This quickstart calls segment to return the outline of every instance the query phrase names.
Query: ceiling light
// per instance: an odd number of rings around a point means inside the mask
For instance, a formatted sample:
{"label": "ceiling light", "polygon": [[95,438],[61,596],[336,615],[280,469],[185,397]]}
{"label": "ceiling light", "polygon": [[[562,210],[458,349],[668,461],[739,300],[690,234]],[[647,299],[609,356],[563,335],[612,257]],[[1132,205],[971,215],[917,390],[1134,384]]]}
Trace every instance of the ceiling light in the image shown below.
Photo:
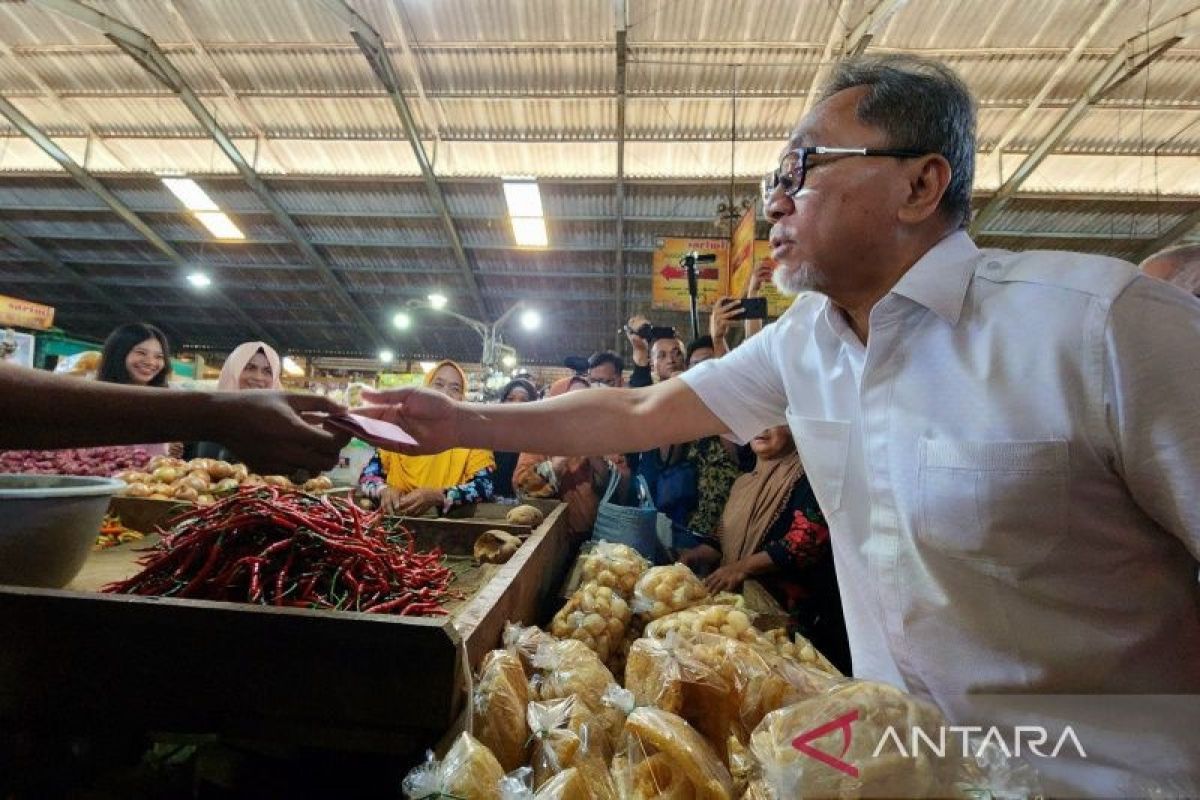
{"label": "ceiling light", "polygon": [[437,366],[436,362],[426,361],[422,361],[418,363],[420,367],[424,373],[428,373],[433,370]]}
{"label": "ceiling light", "polygon": [[546,247],[549,243],[544,219],[540,217],[512,217],[511,221],[516,245],[524,247]]}
{"label": "ceiling light", "polygon": [[162,177],[162,182],[184,205],[189,210],[195,212],[216,212],[220,209],[215,203],[194,180],[189,178],[169,177]]}
{"label": "ceiling light", "polygon": [[503,189],[511,217],[543,217],[543,209],[538,184],[532,181],[510,182],[506,181],[503,185]]}
{"label": "ceiling light", "polygon": [[401,311],[396,313],[393,317],[392,320],[394,327],[401,330],[407,330],[412,325],[412,317],[406,312]]}
{"label": "ceiling light", "polygon": [[428,295],[427,300],[429,304],[433,309],[438,310],[443,309],[448,303],[448,298],[443,294],[435,292]]}
{"label": "ceiling light", "polygon": [[520,318],[520,323],[524,329],[532,331],[540,327],[541,323],[540,313],[532,308],[521,313]]}
{"label": "ceiling light", "polygon": [[225,213],[218,211],[195,212],[195,216],[217,239],[230,240],[245,240],[245,235]]}
{"label": "ceiling light", "polygon": [[507,368],[512,368],[516,366],[517,362],[516,357],[510,354],[503,356],[502,361],[503,366]]}
{"label": "ceiling light", "polygon": [[284,356],[282,363],[283,370],[286,375],[294,377],[303,377],[306,371],[290,356]]}
{"label": "ceiling light", "polygon": [[206,274],[202,272],[193,272],[187,276],[188,282],[195,288],[201,289],[209,287],[212,283],[211,278]]}
{"label": "ceiling light", "polygon": [[381,349],[378,356],[380,362],[387,364],[391,363],[394,359],[395,355],[393,351],[389,349]]}

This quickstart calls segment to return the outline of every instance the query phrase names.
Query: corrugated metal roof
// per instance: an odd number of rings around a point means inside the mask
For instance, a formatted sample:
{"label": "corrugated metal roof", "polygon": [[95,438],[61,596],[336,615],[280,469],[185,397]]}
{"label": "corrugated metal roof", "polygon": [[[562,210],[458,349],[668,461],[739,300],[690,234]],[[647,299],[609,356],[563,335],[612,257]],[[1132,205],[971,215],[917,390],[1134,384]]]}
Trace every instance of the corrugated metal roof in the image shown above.
{"label": "corrugated metal roof", "polygon": [[[613,341],[615,306],[617,119],[614,5],[605,0],[350,0],[384,37],[491,316],[525,296],[561,316],[552,336],[511,333],[524,358],[559,359],[567,347],[584,353]],[[391,329],[389,318],[404,300],[438,289],[466,308],[469,292],[394,109],[342,22],[321,4],[276,0],[173,0],[177,13],[163,0],[89,0],[95,7],[154,36],[367,313],[400,353],[478,357],[478,336],[463,327],[432,318],[408,336]],[[21,62],[0,55],[0,93],[11,99],[176,247],[188,264],[205,265],[232,299],[294,346],[323,351],[363,352],[364,336],[330,301],[324,282],[177,99],[102,36],[30,3],[0,4],[0,38]],[[664,236],[720,236],[718,212],[735,174],[734,201],[757,195],[756,177],[774,165],[783,140],[796,121],[824,50],[876,5],[876,0],[791,4],[762,0],[630,0],[623,235],[627,311],[646,306],[653,241]],[[1091,108],[988,226],[983,244],[1081,249],[1130,257],[1195,210],[1200,199],[1200,42],[1184,42]],[[178,268],[4,123],[0,125],[0,216],[71,266],[123,293],[149,317],[176,324],[185,340],[216,342],[238,335],[240,327],[218,300],[191,292]],[[985,151],[1000,139],[1066,55],[1101,4],[1096,0],[964,0],[951,4],[907,0],[871,44],[878,52],[915,47],[947,59],[980,97],[979,141]],[[982,202],[1046,134],[1126,37],[1188,9],[1196,0],[1157,0],[1122,6],[996,161],[980,158],[977,180]],[[0,291],[56,300],[73,330],[103,334],[113,321],[102,307],[10,245],[0,245]],[[190,173],[251,237],[251,243],[214,243],[152,174],[161,171]],[[539,178],[550,239],[546,251],[514,247],[500,178],[521,175]],[[737,155],[731,165],[732,96],[737,90]],[[27,72],[40,76],[63,100],[46,98]],[[686,317],[655,312],[655,319],[686,326]]]}

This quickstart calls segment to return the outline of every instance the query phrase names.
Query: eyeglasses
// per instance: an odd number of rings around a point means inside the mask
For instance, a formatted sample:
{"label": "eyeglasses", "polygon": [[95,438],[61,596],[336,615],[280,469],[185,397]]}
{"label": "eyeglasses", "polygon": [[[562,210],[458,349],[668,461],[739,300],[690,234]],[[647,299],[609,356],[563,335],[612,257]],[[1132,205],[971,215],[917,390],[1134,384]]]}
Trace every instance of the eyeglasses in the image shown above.
{"label": "eyeglasses", "polygon": [[[809,169],[841,158],[855,156],[905,158],[917,158],[929,153],[914,150],[877,148],[852,148],[817,146],[808,146],[791,150],[784,154],[778,168],[764,176],[762,183],[762,194],[765,206],[776,189],[782,186],[784,193],[789,197],[794,197],[803,187]],[[834,156],[834,158],[821,158],[811,163],[811,156]]]}

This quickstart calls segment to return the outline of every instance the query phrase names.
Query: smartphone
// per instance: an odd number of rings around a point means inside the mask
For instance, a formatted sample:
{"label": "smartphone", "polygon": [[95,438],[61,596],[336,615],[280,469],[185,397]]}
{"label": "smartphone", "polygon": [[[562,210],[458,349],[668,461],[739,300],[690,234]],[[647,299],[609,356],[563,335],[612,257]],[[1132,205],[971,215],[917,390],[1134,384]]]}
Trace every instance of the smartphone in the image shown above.
{"label": "smartphone", "polygon": [[740,312],[733,318],[740,320],[765,320],[767,317],[767,298],[757,297],[752,298],[748,297],[740,299]]}

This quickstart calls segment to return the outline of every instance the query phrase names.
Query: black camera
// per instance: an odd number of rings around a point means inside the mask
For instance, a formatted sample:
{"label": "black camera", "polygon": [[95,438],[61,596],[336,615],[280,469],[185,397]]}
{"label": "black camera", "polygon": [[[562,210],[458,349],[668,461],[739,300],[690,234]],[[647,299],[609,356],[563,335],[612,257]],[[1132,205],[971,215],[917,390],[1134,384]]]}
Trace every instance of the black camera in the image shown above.
{"label": "black camera", "polygon": [[649,344],[659,339],[672,339],[677,338],[676,330],[672,327],[666,326],[653,326],[647,322],[635,330],[626,325],[624,329],[626,333],[631,333],[640,337]]}

